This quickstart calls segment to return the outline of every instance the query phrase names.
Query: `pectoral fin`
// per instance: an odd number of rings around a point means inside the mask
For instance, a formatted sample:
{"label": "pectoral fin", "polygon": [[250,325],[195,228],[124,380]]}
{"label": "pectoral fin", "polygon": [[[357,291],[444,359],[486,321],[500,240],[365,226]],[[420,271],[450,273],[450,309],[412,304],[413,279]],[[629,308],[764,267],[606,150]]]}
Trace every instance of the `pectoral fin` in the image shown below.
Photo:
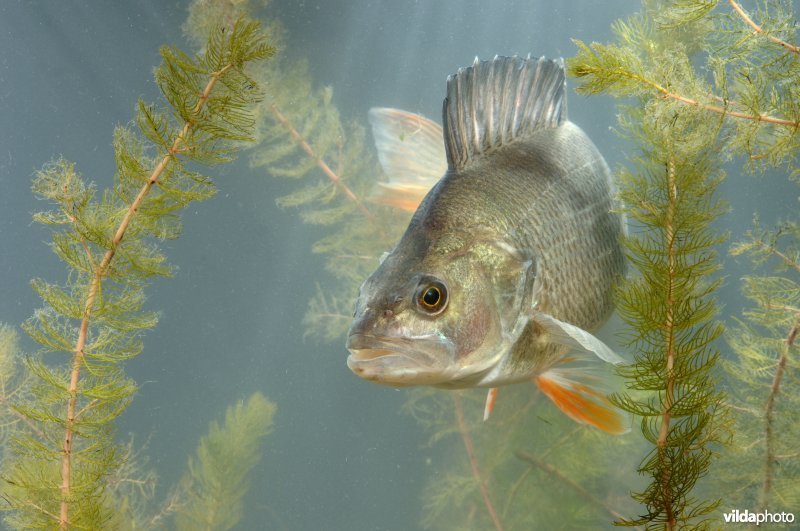
{"label": "pectoral fin", "polygon": [[559,320],[547,314],[539,312],[535,314],[534,319],[539,324],[547,331],[549,340],[555,343],[562,344],[580,352],[588,353],[592,353],[604,361],[617,365],[625,362],[625,360],[612,351],[609,347],[597,338],[588,332],[576,326]]}
{"label": "pectoral fin", "polygon": [[535,378],[535,382],[545,395],[552,400],[557,407],[575,421],[593,426],[603,431],[613,434],[621,434],[629,431],[627,416],[614,406],[610,402],[604,393],[578,380],[584,376],[577,369],[567,369],[553,368]]}
{"label": "pectoral fin", "polygon": [[548,341],[570,347],[572,354],[562,359],[560,364],[535,377],[534,381],[544,394],[553,401],[556,406],[575,421],[591,425],[608,433],[621,434],[629,430],[629,423],[627,415],[613,405],[607,397],[611,390],[615,376],[606,363],[617,365],[625,361],[600,340],[588,332],[576,326],[559,320],[547,314],[539,312],[534,315],[534,319],[547,333]]}

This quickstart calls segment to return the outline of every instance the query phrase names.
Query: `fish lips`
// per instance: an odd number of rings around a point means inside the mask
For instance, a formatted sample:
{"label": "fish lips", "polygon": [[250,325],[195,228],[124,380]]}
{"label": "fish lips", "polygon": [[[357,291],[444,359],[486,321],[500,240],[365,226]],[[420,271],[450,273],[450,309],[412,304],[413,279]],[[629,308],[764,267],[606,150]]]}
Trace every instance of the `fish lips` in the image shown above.
{"label": "fish lips", "polygon": [[349,368],[360,377],[373,382],[394,387],[416,385],[434,385],[449,380],[454,354],[454,349],[452,343],[438,335],[419,336],[411,338],[403,337],[382,337],[354,332],[348,336],[346,347],[350,352],[347,362]]}

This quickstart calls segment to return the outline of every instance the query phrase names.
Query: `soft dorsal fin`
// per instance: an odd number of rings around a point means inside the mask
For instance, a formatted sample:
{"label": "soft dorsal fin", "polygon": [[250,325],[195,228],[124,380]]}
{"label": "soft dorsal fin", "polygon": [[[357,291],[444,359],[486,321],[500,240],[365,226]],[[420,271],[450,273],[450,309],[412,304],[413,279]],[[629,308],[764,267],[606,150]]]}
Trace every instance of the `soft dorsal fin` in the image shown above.
{"label": "soft dorsal fin", "polygon": [[535,59],[515,57],[496,57],[490,61],[480,61],[476,58],[472,66],[460,69],[457,74],[447,77],[447,94],[443,108],[444,139],[448,164],[451,169],[462,169],[476,155],[508,143],[531,132],[544,127],[556,127],[566,120],[565,73],[562,59],[549,60],[544,58]]}
{"label": "soft dorsal fin", "polygon": [[445,173],[447,166],[442,139],[442,128],[436,123],[420,115],[396,109],[386,108],[371,108],[368,115],[380,163],[388,181],[378,182],[370,200],[412,212],[416,210],[425,195]]}

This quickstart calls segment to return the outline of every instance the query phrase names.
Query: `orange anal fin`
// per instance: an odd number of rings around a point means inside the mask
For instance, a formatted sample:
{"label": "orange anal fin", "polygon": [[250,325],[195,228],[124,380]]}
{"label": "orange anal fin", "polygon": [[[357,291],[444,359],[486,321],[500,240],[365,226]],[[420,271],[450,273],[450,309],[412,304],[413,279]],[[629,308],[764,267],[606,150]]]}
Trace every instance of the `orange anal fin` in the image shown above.
{"label": "orange anal fin", "polygon": [[487,395],[484,412],[483,419],[485,421],[487,421],[493,410],[497,396],[498,388],[490,388]]}
{"label": "orange anal fin", "polygon": [[608,400],[604,394],[585,384],[566,378],[563,372],[557,369],[552,369],[534,378],[535,382],[542,391],[558,408],[575,421],[593,426],[603,431],[613,434],[621,434],[627,431],[625,416]]}

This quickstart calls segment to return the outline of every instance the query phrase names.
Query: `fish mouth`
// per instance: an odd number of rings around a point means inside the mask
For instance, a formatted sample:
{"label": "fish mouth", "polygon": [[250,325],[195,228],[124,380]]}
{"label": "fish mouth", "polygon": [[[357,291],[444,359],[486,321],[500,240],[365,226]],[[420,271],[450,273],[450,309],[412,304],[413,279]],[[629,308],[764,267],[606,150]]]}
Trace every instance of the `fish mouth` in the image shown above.
{"label": "fish mouth", "polygon": [[437,335],[421,336],[412,338],[396,337],[381,337],[365,334],[356,333],[348,336],[346,348],[350,351],[347,361],[348,367],[359,376],[373,382],[391,386],[432,385],[447,381],[452,363],[454,350],[451,343]]}

